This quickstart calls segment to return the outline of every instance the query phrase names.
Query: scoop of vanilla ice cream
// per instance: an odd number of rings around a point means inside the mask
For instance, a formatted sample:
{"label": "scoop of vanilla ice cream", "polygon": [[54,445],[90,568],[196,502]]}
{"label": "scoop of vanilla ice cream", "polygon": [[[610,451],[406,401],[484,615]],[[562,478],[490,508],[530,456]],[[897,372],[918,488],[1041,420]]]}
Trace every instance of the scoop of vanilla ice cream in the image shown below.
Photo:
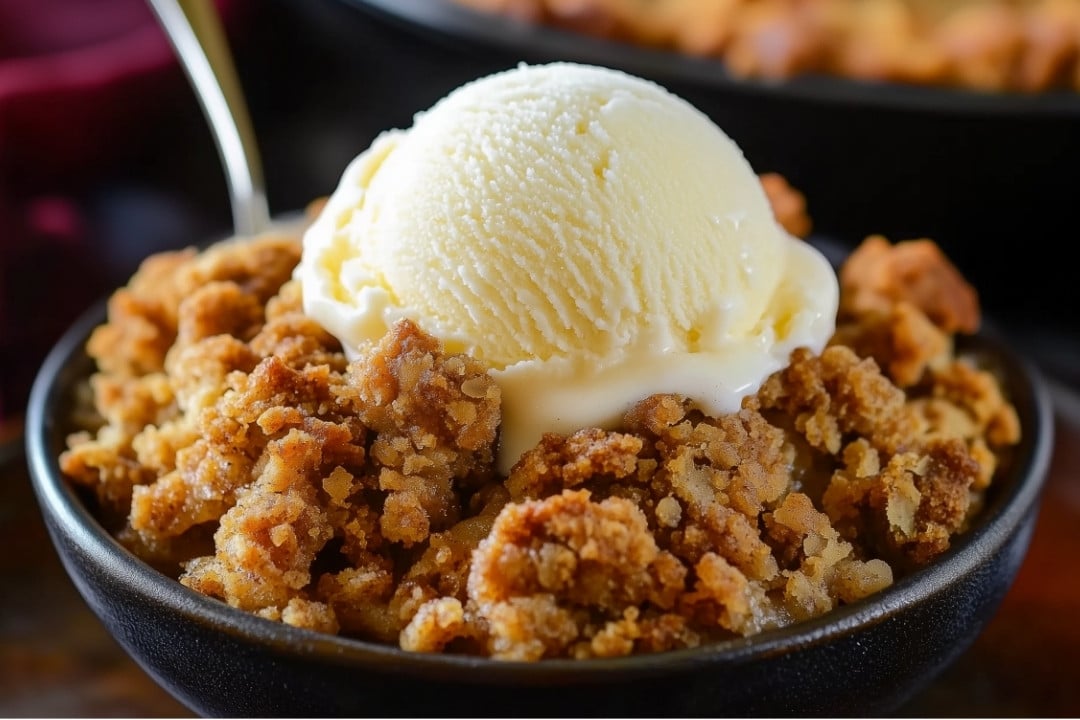
{"label": "scoop of vanilla ice cream", "polygon": [[757,177],[735,143],[694,107],[654,83],[609,69],[560,63],[520,67],[463,85],[416,118],[412,129],[386,132],[348,166],[320,216],[307,231],[299,270],[305,310],[352,351],[381,337],[395,321],[406,316],[443,341],[449,351],[467,352],[489,364],[504,396],[498,468],[504,472],[546,432],[569,432],[585,426],[611,426],[638,400],[659,392],[682,393],[711,415],[734,411],[800,345],[820,351],[834,330],[838,293],[835,273],[819,252],[779,228]]}

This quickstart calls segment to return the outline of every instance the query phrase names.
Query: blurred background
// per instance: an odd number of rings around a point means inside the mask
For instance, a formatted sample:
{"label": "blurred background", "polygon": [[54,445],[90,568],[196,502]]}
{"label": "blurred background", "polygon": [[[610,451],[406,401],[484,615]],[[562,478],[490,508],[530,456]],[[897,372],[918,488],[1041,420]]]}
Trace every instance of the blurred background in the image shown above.
{"label": "blurred background", "polygon": [[[987,318],[1064,387],[1080,388],[1080,290],[1069,252],[1076,239],[1080,174],[1080,93],[986,95],[957,90],[907,91],[828,80],[791,83],[715,81],[715,64],[627,51],[583,36],[550,35],[524,23],[468,26],[466,10],[411,15],[403,9],[443,5],[442,0],[216,0],[231,41],[259,141],[272,212],[289,213],[332,191],[345,165],[383,129],[410,126],[412,116],[467,80],[525,61],[606,59],[666,85],[706,111],[742,147],[755,171],[779,171],[806,195],[816,233],[851,247],[869,233],[936,239],[980,292]],[[194,95],[144,0],[0,0],[0,449],[9,459],[18,453],[21,418],[33,376],[49,347],[79,314],[129,277],[141,259],[152,252],[222,238],[231,232],[228,193],[216,150]],[[25,691],[0,712],[12,715],[118,712],[107,698],[123,697],[136,714],[184,712],[179,706],[161,705],[160,691],[144,678],[145,685],[97,686],[101,705],[66,705],[62,693],[30,703]],[[62,599],[16,596],[17,582],[0,583],[3,638],[25,639],[42,628],[18,625],[24,617],[47,618],[49,602],[77,603],[58,566],[50,570],[43,587],[63,589]],[[37,518],[25,515],[29,489],[8,486],[0,502],[0,542],[48,544]],[[8,677],[10,689],[54,670],[34,663],[65,663],[60,654],[0,646],[0,665],[26,668],[26,678]],[[101,629],[80,625],[44,642],[49,649],[80,643],[95,652]],[[39,571],[11,556],[0,571],[25,578]],[[72,692],[79,691],[77,672],[68,667]],[[455,22],[440,30],[438,20],[447,16]]]}

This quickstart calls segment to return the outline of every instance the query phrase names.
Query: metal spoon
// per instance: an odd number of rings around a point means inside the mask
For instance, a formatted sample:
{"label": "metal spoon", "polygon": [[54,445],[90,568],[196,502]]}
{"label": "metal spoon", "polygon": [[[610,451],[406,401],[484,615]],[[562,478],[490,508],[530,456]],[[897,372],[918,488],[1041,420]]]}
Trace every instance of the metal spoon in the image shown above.
{"label": "metal spoon", "polygon": [[148,0],[167,35],[195,91],[212,132],[225,173],[229,190],[235,233],[239,235],[254,235],[270,227],[270,218],[261,164],[253,129],[219,15],[211,0]]}

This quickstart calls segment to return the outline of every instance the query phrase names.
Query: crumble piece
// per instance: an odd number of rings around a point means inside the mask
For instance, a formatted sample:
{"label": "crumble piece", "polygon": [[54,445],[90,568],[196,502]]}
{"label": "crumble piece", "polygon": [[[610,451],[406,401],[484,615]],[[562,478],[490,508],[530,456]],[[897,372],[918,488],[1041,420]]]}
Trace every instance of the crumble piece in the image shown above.
{"label": "crumble piece", "polygon": [[419,652],[440,652],[453,641],[467,634],[469,624],[466,618],[466,613],[460,601],[452,597],[439,597],[428,602],[421,606],[407,626],[401,632],[399,643],[403,649]]}
{"label": "crumble piece", "polygon": [[353,635],[386,643],[395,643],[403,624],[389,609],[388,602],[394,588],[393,561],[385,556],[369,554],[367,560],[353,561],[354,565],[335,572],[322,574],[318,579],[314,594],[331,608],[342,631]]}
{"label": "crumble piece", "polygon": [[[262,469],[255,481],[237,492],[234,504],[221,515],[215,538],[216,553],[212,561],[200,563],[196,571],[181,575],[180,582],[198,591],[220,590],[220,597],[233,606],[252,611],[273,607],[282,609],[311,583],[310,566],[316,554],[334,534],[325,511],[316,502],[318,490],[309,480],[309,475],[321,465],[322,452],[318,439],[311,434],[293,428],[283,438],[267,443]],[[210,575],[212,585],[204,584],[203,575]]]}
{"label": "crumble piece", "polygon": [[841,298],[840,321],[875,311],[889,311],[895,303],[906,301],[918,308],[938,327],[946,333],[961,332],[971,334],[978,330],[980,319],[977,293],[931,240],[905,240],[892,245],[884,236],[874,235],[865,239],[845,262],[840,272]]}
{"label": "crumble piece", "polygon": [[[78,483],[94,488],[109,513],[125,516],[134,488],[153,481],[156,471],[139,463],[136,437],[146,428],[154,427],[162,444],[177,449],[191,445],[192,424],[180,421],[185,412],[178,390],[189,387],[196,395],[201,372],[222,375],[228,363],[242,364],[236,356],[224,357],[238,340],[225,338],[211,351],[195,350],[185,356],[183,345],[175,346],[181,320],[181,306],[187,304],[187,333],[211,340],[214,336],[200,322],[218,323],[211,313],[198,312],[197,306],[205,302],[232,316],[229,303],[207,286],[216,285],[216,292],[228,294],[232,302],[245,308],[237,313],[249,317],[253,307],[260,308],[288,277],[300,254],[298,238],[270,233],[254,240],[222,242],[198,254],[194,249],[156,254],[144,261],[128,286],[115,292],[108,303],[108,321],[94,330],[86,347],[99,369],[89,380],[95,394],[94,405],[106,424],[96,431],[93,441],[77,435],[61,458],[62,471]],[[178,369],[187,373],[186,382],[176,383],[169,371]],[[199,368],[187,368],[182,359],[194,359]],[[178,356],[170,369],[166,367],[169,352]],[[166,428],[174,428],[179,437],[172,439]],[[142,456],[147,455],[149,443],[143,443]],[[159,458],[157,465],[173,463]]]}
{"label": "crumble piece", "polygon": [[790,185],[784,176],[778,173],[765,173],[760,176],[761,183],[778,222],[787,232],[796,237],[805,238],[809,235],[812,228],[812,221],[807,212],[806,198],[802,193]]}
{"label": "crumble piece", "polygon": [[905,408],[905,394],[884,376],[872,358],[860,358],[848,346],[827,347],[818,357],[803,347],[794,351],[789,366],[769,377],[756,395],[745,400],[743,406],[764,411],[780,411],[793,422],[793,427],[815,450],[834,455],[839,454],[848,437],[863,437],[876,448],[891,454],[914,444],[915,429]]}
{"label": "crumble piece", "polygon": [[496,658],[532,660],[565,654],[577,640],[588,638],[588,623],[620,618],[626,609],[646,603],[661,610],[670,610],[683,586],[685,569],[675,557],[658,548],[642,511],[629,500],[613,497],[597,502],[590,499],[590,492],[567,490],[546,499],[507,504],[500,512],[490,532],[474,553],[467,592],[490,627],[490,653]]}
{"label": "crumble piece", "polygon": [[838,470],[822,498],[822,505],[844,537],[868,546],[877,555],[907,571],[925,564],[948,549],[951,535],[960,530],[969,515],[970,489],[978,475],[978,466],[959,439],[929,440],[921,452],[904,452],[891,456],[878,472],[867,475],[847,470]]}
{"label": "crumble piece", "polygon": [[625,478],[637,472],[637,456],[643,445],[641,438],[626,434],[606,432],[598,428],[585,428],[565,437],[555,434],[545,434],[536,448],[526,453],[512,469],[505,483],[513,501],[541,498],[575,487],[597,476],[609,476],[613,481]]}
{"label": "crumble piece", "polygon": [[887,377],[899,387],[906,389],[918,384],[932,367],[940,367],[949,361],[953,352],[951,336],[937,327],[922,311],[907,301],[898,301],[886,310],[872,310],[862,313],[856,320],[840,322],[828,344],[848,347],[861,357],[874,359]]}

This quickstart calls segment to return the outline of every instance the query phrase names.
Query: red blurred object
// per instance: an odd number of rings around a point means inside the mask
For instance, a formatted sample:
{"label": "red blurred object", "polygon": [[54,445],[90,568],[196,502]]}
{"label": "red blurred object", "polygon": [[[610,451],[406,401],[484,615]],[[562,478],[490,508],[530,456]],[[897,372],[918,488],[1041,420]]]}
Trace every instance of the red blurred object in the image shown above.
{"label": "red blurred object", "polygon": [[[137,160],[175,104],[195,102],[166,37],[145,0],[0,0],[0,423],[21,414],[34,372],[50,345],[79,310],[103,291],[95,274],[94,247],[77,196],[122,163]],[[245,4],[241,0],[215,0],[231,36]]]}
{"label": "red blurred object", "polygon": [[[162,100],[177,100],[177,90],[184,85],[173,52],[145,0],[0,0],[0,178],[17,172],[20,184],[48,183],[69,174],[91,171],[119,149],[146,134],[148,113],[160,111]],[[218,0],[218,5],[227,23],[241,3],[231,0]]]}

